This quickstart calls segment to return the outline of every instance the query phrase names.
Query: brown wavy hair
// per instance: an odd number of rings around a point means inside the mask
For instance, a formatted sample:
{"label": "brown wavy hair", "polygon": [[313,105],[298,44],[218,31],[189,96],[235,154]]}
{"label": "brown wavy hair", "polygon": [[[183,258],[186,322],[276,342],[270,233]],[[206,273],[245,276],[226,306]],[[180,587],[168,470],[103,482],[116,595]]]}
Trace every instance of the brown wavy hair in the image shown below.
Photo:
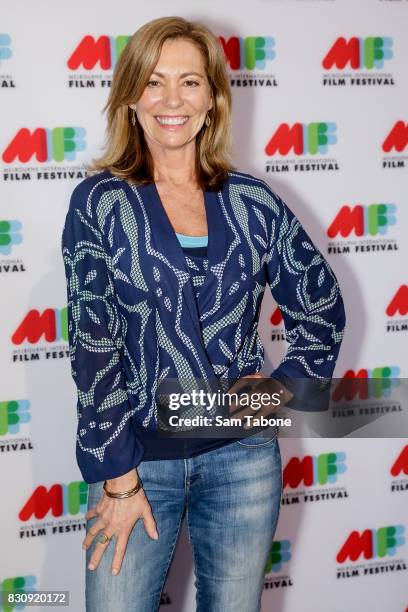
{"label": "brown wavy hair", "polygon": [[213,107],[209,112],[211,120],[210,127],[203,126],[196,136],[196,175],[198,184],[203,188],[211,190],[219,190],[228,176],[228,172],[235,169],[231,162],[231,109],[232,97],[226,67],[225,56],[220,42],[205,26],[197,22],[191,22],[177,16],[171,16],[152,20],[141,27],[132,35],[120,56],[113,73],[112,83],[107,102],[103,109],[107,114],[106,136],[102,156],[92,160],[86,167],[91,173],[108,170],[114,175],[139,185],[153,182],[153,160],[145,140],[142,127],[136,119],[136,126],[131,125],[131,110],[128,104],[134,104],[141,96],[158,61],[163,43],[168,39],[182,38],[190,41],[197,46],[202,55],[207,76],[213,96]]}

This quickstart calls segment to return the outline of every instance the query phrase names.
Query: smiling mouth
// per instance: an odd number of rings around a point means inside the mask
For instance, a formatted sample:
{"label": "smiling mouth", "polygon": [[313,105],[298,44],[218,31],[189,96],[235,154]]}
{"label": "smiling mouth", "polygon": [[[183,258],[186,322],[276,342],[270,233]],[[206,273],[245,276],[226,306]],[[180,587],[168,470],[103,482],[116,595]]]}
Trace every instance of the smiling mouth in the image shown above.
{"label": "smiling mouth", "polygon": [[156,119],[160,125],[166,126],[183,125],[188,121],[189,117],[190,116],[155,116]]}

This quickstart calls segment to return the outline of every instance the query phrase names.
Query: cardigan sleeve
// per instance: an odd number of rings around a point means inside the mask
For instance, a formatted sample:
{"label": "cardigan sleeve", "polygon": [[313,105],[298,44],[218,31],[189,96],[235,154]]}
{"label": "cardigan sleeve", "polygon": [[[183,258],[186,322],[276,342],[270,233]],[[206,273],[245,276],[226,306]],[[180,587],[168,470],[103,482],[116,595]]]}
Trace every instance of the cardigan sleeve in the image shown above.
{"label": "cardigan sleeve", "polygon": [[126,379],[121,360],[121,353],[124,343],[126,322],[121,318],[113,282],[113,264],[106,238],[98,224],[95,208],[96,193],[86,185],[90,183],[87,178],[73,190],[63,230],[61,245],[66,279],[68,331],[71,371],[77,393],[77,421],[76,456],[79,468],[85,481],[91,483],[120,476],[137,466],[141,460],[144,448],[132,429],[132,417],[134,413],[127,394]]}
{"label": "cardigan sleeve", "polygon": [[294,399],[287,406],[303,410],[324,410],[328,407],[329,387],[342,341],[345,327],[345,309],[339,284],[331,268],[305,231],[297,218],[277,194],[269,190],[271,205],[270,235],[267,256],[267,276],[271,292],[279,307],[283,318],[288,348],[285,357],[270,376],[279,380],[294,394]]}

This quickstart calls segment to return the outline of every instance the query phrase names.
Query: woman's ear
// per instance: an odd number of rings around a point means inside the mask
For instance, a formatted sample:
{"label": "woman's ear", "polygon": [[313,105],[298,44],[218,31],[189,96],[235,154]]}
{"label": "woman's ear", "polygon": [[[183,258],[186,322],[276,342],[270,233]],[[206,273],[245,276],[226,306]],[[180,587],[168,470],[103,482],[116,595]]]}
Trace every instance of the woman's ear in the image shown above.
{"label": "woman's ear", "polygon": [[134,104],[130,104],[132,105],[128,105],[130,109],[131,109],[135,111],[136,111],[136,105]]}

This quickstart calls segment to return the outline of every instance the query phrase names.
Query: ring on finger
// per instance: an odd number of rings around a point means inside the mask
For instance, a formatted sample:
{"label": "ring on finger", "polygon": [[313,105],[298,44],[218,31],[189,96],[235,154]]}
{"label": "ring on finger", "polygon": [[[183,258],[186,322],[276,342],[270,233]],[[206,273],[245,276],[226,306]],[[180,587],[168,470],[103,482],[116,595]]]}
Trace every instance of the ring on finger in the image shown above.
{"label": "ring on finger", "polygon": [[98,535],[97,541],[103,544],[104,544],[111,541],[112,537],[113,536],[107,536],[103,531],[102,533]]}

